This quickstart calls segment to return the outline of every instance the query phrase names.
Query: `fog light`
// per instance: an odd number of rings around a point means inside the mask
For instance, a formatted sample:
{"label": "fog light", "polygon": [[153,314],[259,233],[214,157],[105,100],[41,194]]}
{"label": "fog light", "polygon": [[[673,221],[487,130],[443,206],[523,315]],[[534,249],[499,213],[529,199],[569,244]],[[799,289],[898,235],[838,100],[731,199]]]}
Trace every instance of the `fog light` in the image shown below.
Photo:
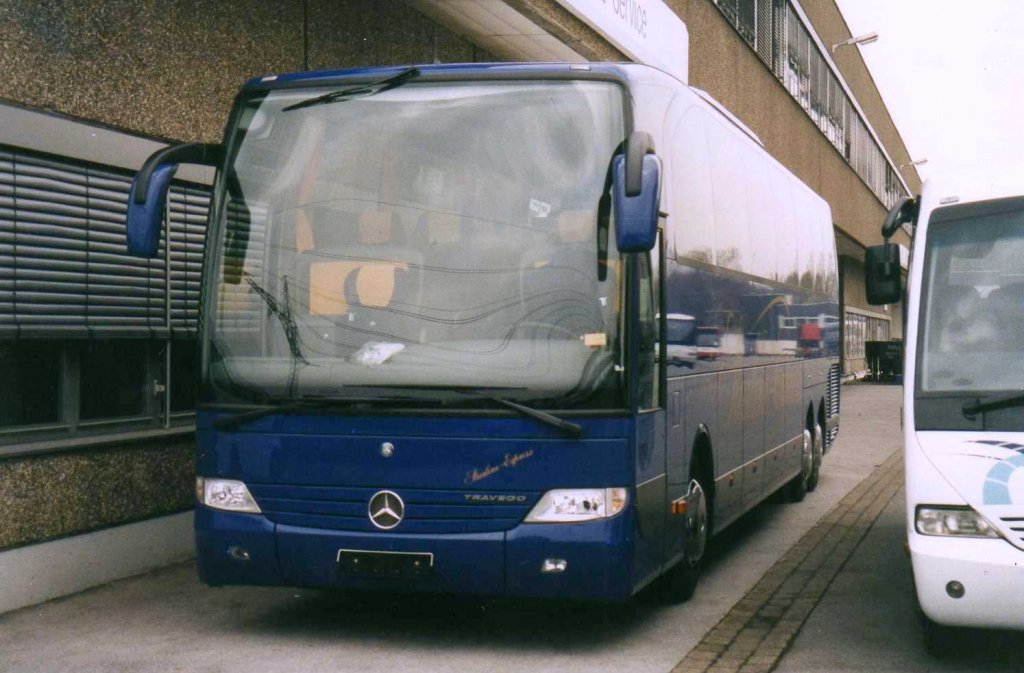
{"label": "fog light", "polygon": [[249,561],[251,557],[250,553],[245,549],[239,546],[232,546],[228,548],[228,555],[233,559],[239,561]]}
{"label": "fog light", "polygon": [[965,594],[965,588],[963,584],[957,581],[950,581],[946,586],[946,591],[949,596],[955,599],[962,598]]}
{"label": "fog light", "polygon": [[567,568],[567,561],[564,559],[556,559],[553,558],[549,559],[545,559],[542,564],[541,568],[541,572],[547,574],[556,574],[563,573]]}

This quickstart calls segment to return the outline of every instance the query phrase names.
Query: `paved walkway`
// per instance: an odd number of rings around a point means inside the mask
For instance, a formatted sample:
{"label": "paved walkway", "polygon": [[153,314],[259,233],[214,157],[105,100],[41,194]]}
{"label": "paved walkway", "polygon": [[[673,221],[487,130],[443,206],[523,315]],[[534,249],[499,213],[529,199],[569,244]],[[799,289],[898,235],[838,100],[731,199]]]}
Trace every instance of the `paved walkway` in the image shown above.
{"label": "paved walkway", "polygon": [[760,580],[674,669],[672,673],[766,673],[773,670],[837,575],[883,510],[900,490],[903,482],[902,454],[897,452],[854,489],[772,567]]}
{"label": "paved walkway", "polygon": [[862,384],[844,385],[842,426],[839,440],[845,445],[891,447],[888,458],[841,500],[782,557],[673,669],[673,673],[767,673],[775,669],[818,603],[879,516],[903,486],[903,469],[899,420],[899,387]]}

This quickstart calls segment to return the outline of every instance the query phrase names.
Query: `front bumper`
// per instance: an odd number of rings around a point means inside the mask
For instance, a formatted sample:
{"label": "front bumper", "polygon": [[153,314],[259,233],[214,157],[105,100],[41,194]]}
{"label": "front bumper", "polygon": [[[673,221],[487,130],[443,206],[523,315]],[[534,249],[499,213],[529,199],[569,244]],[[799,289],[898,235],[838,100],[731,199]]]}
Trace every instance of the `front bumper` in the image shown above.
{"label": "front bumper", "polygon": [[[368,533],[306,528],[276,524],[260,515],[227,513],[199,506],[195,518],[196,551],[200,579],[211,586],[232,584],[317,587],[377,591],[423,592],[507,596],[575,598],[624,601],[634,593],[631,538],[632,508],[609,519],[576,524],[521,524],[509,531],[471,534],[419,535],[380,532]],[[347,550],[433,554],[434,566],[430,576],[410,578],[371,577],[343,574],[338,566],[338,551]],[[544,559],[566,560],[566,570],[560,573],[541,573]]]}
{"label": "front bumper", "polygon": [[[989,628],[1024,629],[1024,611],[1020,610],[1024,602],[1024,552],[1001,539],[935,537],[911,534],[910,547],[914,577],[919,603],[926,616],[938,623],[954,626],[969,626]],[[945,589],[951,580],[962,584],[965,590],[962,598],[952,598]]]}

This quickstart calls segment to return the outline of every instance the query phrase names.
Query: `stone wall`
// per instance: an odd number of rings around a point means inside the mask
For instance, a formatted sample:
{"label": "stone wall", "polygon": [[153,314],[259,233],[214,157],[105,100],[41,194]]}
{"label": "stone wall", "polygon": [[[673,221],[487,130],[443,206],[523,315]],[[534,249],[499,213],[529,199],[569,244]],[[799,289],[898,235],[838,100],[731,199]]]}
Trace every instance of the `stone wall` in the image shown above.
{"label": "stone wall", "polygon": [[0,8],[0,99],[177,141],[219,141],[232,101],[242,83],[254,76],[302,70],[426,62],[458,62],[494,59],[465,39],[431,21],[400,0],[76,0],[48,3],[31,0],[2,0]]}
{"label": "stone wall", "polygon": [[41,456],[27,456],[0,460],[0,550],[54,539],[187,510],[193,506],[194,480],[194,444],[190,437],[175,441],[126,443]]}

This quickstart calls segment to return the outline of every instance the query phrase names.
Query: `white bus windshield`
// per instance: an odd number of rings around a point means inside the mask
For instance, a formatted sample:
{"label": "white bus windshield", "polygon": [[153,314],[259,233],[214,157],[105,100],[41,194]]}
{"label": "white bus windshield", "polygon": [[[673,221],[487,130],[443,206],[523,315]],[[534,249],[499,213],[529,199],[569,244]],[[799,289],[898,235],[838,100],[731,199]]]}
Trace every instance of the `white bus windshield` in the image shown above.
{"label": "white bus windshield", "polygon": [[618,85],[604,82],[514,82],[411,83],[374,95],[287,110],[289,106],[332,89],[276,90],[243,106],[228,173],[214,284],[209,291],[209,382],[220,394],[245,399],[355,396],[348,391],[370,387],[408,397],[411,389],[500,388],[503,396],[555,406],[607,406],[622,397],[614,370],[620,354],[621,269],[616,249],[606,238],[610,224],[598,216],[611,158],[624,137],[623,94]]}
{"label": "white bus windshield", "polygon": [[1019,203],[1012,209],[981,203],[934,211],[926,233],[925,267],[922,289],[919,389],[923,393],[988,393],[1002,391],[1020,391],[1024,386],[1024,211]]}

